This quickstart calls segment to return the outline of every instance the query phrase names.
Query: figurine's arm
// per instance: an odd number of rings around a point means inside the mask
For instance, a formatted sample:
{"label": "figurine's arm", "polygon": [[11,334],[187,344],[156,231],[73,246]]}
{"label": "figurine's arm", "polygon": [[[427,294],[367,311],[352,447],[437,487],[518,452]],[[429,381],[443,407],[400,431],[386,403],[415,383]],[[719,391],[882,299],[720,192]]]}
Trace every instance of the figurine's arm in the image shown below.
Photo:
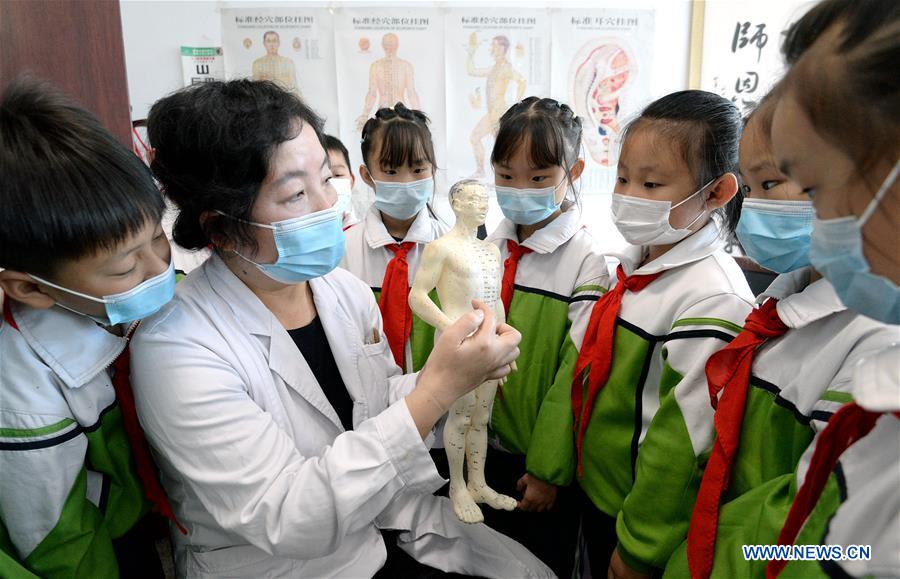
{"label": "figurine's arm", "polygon": [[433,242],[425,246],[419,268],[409,295],[409,304],[412,311],[424,321],[442,332],[454,322],[441,311],[428,295],[430,291],[436,287],[442,273],[444,262],[444,255],[439,245]]}

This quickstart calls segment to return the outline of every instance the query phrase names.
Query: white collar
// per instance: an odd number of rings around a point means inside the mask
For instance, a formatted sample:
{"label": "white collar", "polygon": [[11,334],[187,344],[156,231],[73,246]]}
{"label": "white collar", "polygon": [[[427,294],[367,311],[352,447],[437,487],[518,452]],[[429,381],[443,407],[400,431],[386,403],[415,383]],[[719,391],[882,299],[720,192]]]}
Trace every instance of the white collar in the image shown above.
{"label": "white collar", "polygon": [[[362,224],[365,229],[365,239],[371,249],[374,249],[398,243],[388,232],[382,220],[380,211],[373,205],[369,210]],[[419,212],[410,227],[405,237],[400,243],[410,242],[417,243],[429,243],[434,240],[434,229],[429,211],[427,207]]]}
{"label": "white collar", "polygon": [[46,309],[30,308],[11,299],[10,309],[19,331],[29,345],[69,388],[79,388],[111,365],[127,345],[127,339],[112,334],[89,318],[57,307]]}
{"label": "white collar", "polygon": [[[548,224],[536,231],[520,245],[530,249],[539,254],[546,254],[551,253],[572,238],[581,228],[581,212],[579,207],[573,204],[569,209],[563,212]],[[494,232],[489,236],[488,241],[494,242],[501,239],[511,240],[518,243],[517,225],[508,219],[503,219]]]}
{"label": "white collar", "polygon": [[[208,283],[213,292],[219,295],[242,324],[253,334],[271,336],[276,319],[269,309],[265,306],[246,284],[233,273],[218,253],[214,252],[200,268],[197,274],[207,276]],[[188,279],[196,275],[192,271]]]}
{"label": "white collar", "polygon": [[[623,268],[627,275],[650,275],[699,261],[711,255],[721,248],[724,244],[718,224],[713,218],[705,226],[677,244],[661,256],[631,272],[627,271],[639,262],[630,260],[623,260]],[[640,251],[640,255],[644,255],[647,249],[643,246]],[[635,251],[631,250],[625,254],[630,257]]]}
{"label": "white collar", "polygon": [[764,292],[757,297],[757,303],[761,304],[770,298],[779,300],[776,308],[780,318],[785,325],[793,329],[801,328],[828,316],[846,309],[829,282],[823,278],[810,283],[811,268],[805,267],[778,276]]}

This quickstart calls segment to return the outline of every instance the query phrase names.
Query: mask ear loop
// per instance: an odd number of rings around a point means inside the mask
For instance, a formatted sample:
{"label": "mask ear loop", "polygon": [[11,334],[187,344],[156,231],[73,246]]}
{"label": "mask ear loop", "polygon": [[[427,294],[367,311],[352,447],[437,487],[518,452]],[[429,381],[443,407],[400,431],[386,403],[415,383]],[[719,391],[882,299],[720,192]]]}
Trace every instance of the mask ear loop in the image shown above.
{"label": "mask ear loop", "polygon": [[263,224],[246,220],[229,215],[219,210],[213,210],[218,214],[225,217],[247,224],[255,226],[260,227],[266,228],[274,231],[276,229],[273,225],[267,224]]}
{"label": "mask ear loop", "polygon": [[[276,229],[273,225],[257,223],[232,216],[219,210],[213,210],[218,214],[227,218],[247,224],[255,226],[269,229],[273,231],[273,236]],[[235,249],[231,249],[230,252],[240,257],[246,261],[258,267],[261,265],[244,256]]]}
{"label": "mask ear loop", "polygon": [[50,287],[64,292],[96,303],[107,304],[110,300],[89,295],[66,288],[48,281],[32,274],[26,274],[34,280]]}
{"label": "mask ear loop", "polygon": [[[446,227],[451,227],[434,209],[434,202],[437,197],[437,193],[438,189],[437,184],[437,172],[436,168],[432,167],[432,180],[434,184],[432,195],[431,199],[426,203],[426,207],[428,210],[431,217]],[[449,202],[449,195],[448,197],[448,204]]]}
{"label": "mask ear loop", "polygon": [[[566,175],[565,179],[568,183],[563,201],[569,201],[575,205],[582,209],[581,198],[582,198],[580,189],[583,182],[581,180],[584,170],[577,180],[581,182],[576,191],[575,179],[572,179],[571,174],[572,167],[566,169]],[[584,159],[584,144],[583,141],[579,143],[578,153],[575,158],[574,162],[576,162],[580,159]],[[573,198],[569,200],[569,192],[571,192]]]}
{"label": "mask ear loop", "polygon": [[[577,180],[579,181],[578,189],[576,191],[575,181],[571,177],[571,167],[567,173],[567,178],[569,181],[569,188],[571,191],[574,199],[571,201],[578,206],[579,210],[583,209],[582,200],[581,189],[583,185],[583,180],[584,168],[582,171]],[[576,155],[575,162],[585,158],[584,153],[585,152],[583,140],[580,141],[578,151],[578,155]],[[568,192],[564,199],[568,199]]]}
{"label": "mask ear loop", "polygon": [[886,196],[887,192],[894,183],[900,173],[900,161],[898,161],[885,179],[873,198],[868,205],[859,219],[859,227],[862,228],[877,208],[883,198]]}
{"label": "mask ear loop", "polygon": [[[671,214],[671,210],[676,208],[687,202],[689,200],[703,191],[718,179],[717,177],[711,180],[692,194],[675,205],[670,207],[670,216]],[[702,211],[687,225],[678,229],[690,229],[704,214],[708,212],[708,199],[704,199]]]}

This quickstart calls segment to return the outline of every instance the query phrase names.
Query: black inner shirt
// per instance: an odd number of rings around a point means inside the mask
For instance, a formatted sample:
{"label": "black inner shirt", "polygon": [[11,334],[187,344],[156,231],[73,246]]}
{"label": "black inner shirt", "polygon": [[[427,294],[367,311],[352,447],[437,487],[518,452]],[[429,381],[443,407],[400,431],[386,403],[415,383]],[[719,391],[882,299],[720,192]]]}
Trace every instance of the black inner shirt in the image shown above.
{"label": "black inner shirt", "polygon": [[337,366],[321,321],[318,315],[309,325],[287,331],[309,366],[328,400],[336,412],[345,430],[353,430],[352,414],[353,410],[353,402],[345,386]]}

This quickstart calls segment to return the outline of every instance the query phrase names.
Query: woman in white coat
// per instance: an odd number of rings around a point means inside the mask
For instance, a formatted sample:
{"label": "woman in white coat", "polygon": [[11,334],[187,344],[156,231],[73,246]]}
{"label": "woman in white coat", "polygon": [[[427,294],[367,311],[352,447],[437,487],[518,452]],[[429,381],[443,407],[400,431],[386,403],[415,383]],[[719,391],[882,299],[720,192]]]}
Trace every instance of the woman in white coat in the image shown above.
{"label": "woman in white coat", "polygon": [[296,97],[268,82],[236,81],[195,86],[160,100],[150,112],[149,135],[156,151],[153,167],[165,191],[181,210],[174,232],[176,242],[189,249],[214,245],[212,257],[180,283],[174,302],[141,325],[132,345],[132,374],[139,417],[162,473],[162,481],[186,534],[175,533],[177,571],[183,577],[364,577],[382,571],[409,576],[435,569],[495,577],[546,576],[551,573],[522,546],[482,525],[467,526],[457,521],[447,500],[430,495],[442,484],[423,440],[454,400],[487,379],[502,377],[517,354],[519,335],[480,306],[445,333],[421,374],[401,376],[383,334],[379,311],[368,287],[345,271],[333,269],[343,254],[343,235],[317,116]]}

